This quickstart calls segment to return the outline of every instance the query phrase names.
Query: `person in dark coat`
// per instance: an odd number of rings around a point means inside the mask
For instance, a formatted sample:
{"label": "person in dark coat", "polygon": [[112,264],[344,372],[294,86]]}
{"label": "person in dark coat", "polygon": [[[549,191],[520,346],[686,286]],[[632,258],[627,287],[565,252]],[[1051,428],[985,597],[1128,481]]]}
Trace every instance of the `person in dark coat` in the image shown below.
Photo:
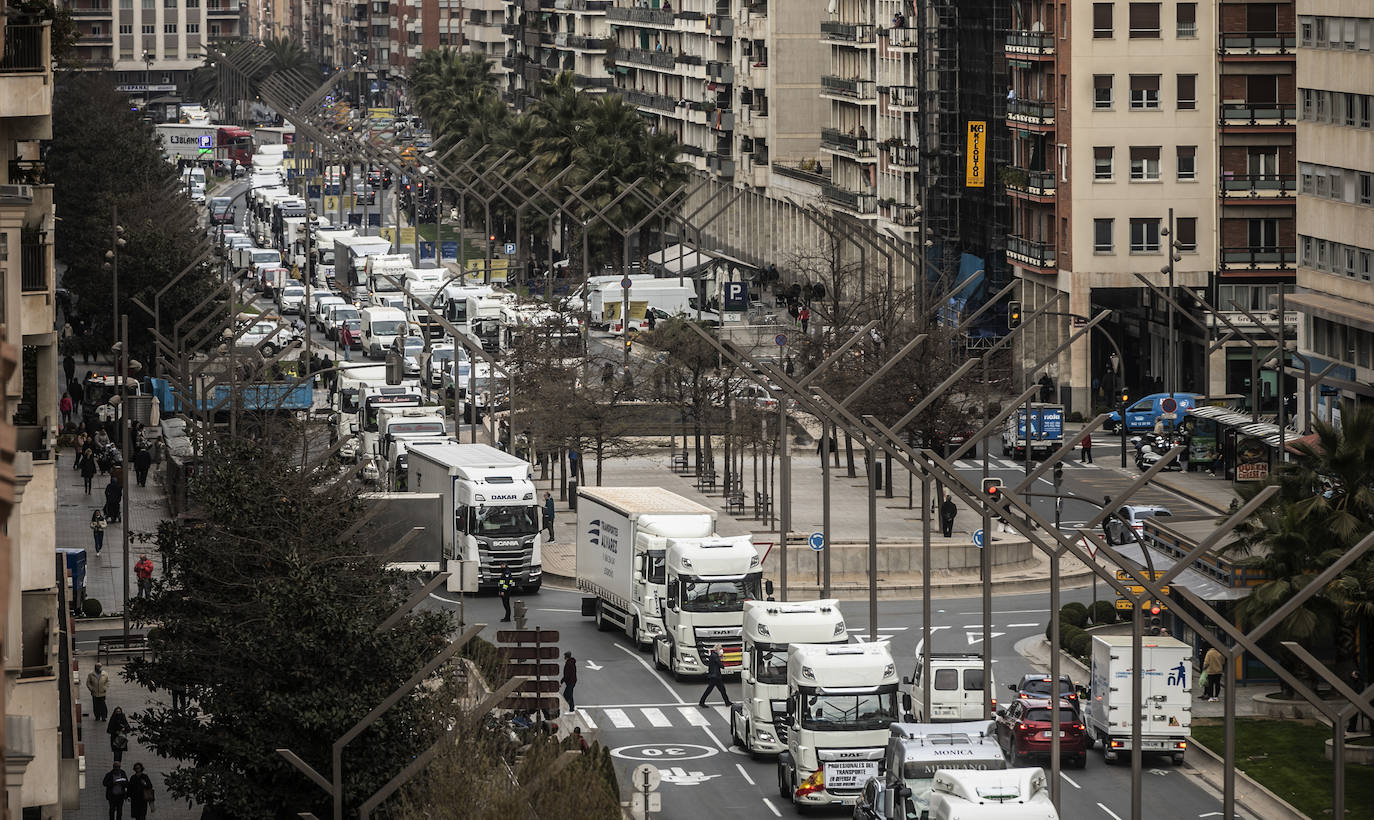
{"label": "person in dark coat", "polygon": [[73,381],[76,368],[76,362],[74,356],[69,352],[64,356],[62,364],[65,376],[68,383]]}
{"label": "person in dark coat", "polygon": [[147,475],[151,466],[152,460],[150,448],[143,447],[139,449],[134,458],[134,465],[138,486],[142,487],[146,486]]}
{"label": "person in dark coat", "polygon": [[109,807],[109,820],[122,820],[123,805],[128,796],[129,782],[127,775],[117,761],[116,761],[109,772],[104,776],[102,782]]}
{"label": "person in dark coat", "polygon": [[111,479],[105,489],[105,505],[104,510],[106,519],[112,523],[119,523],[121,509],[122,491],[119,479],[112,475]]}
{"label": "person in dark coat", "polygon": [[111,750],[116,764],[121,763],[123,754],[127,749],[129,744],[129,734],[131,726],[124,712],[121,707],[116,707],[109,717],[106,730],[110,737]]}
{"label": "person in dark coat", "polygon": [[85,494],[88,495],[92,492],[93,479],[98,469],[97,460],[93,450],[87,447],[77,461],[83,481]]}
{"label": "person in dark coat", "polygon": [[574,691],[577,681],[577,662],[570,651],[564,651],[564,664],[562,681],[564,685],[564,698],[567,703],[570,712],[576,710],[574,695]]}
{"label": "person in dark coat", "polygon": [[957,507],[953,501],[951,496],[947,493],[940,507],[940,516],[941,530],[944,537],[952,537],[953,527],[955,519],[957,515]]}
{"label": "person in dark coat", "polygon": [[555,541],[554,529],[554,525],[556,509],[556,504],[550,492],[545,492],[543,509],[544,519],[544,525],[549,534],[549,542]]}
{"label": "person in dark coat", "polygon": [[154,787],[152,780],[145,771],[142,763],[135,763],[133,767],[133,774],[129,782],[129,792],[130,812],[132,820],[146,820],[147,814],[153,803]]}
{"label": "person in dark coat", "polygon": [[722,675],[723,671],[723,665],[719,646],[714,646],[707,657],[707,673],[706,677],[707,687],[699,702],[699,706],[705,708],[706,700],[714,690],[718,690],[727,707],[732,705],[724,687]]}

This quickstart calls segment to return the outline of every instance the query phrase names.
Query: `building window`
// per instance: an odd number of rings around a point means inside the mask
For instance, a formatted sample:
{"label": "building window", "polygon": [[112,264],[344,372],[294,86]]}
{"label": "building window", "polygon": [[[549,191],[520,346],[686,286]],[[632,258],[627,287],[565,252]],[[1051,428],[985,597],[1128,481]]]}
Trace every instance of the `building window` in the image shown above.
{"label": "building window", "polygon": [[1159,95],[1160,81],[1160,75],[1130,75],[1130,107],[1134,110],[1144,110],[1159,109],[1160,105]]}
{"label": "building window", "polygon": [[1365,205],[1374,204],[1374,175],[1362,172],[1359,173],[1358,192],[1358,203]]}
{"label": "building window", "polygon": [[1113,160],[1114,149],[1110,146],[1099,146],[1094,148],[1094,181],[1111,181],[1114,175]]}
{"label": "building window", "polygon": [[1113,3],[1100,3],[1093,3],[1093,38],[1098,39],[1108,39],[1114,37],[1113,24]]}
{"label": "building window", "polygon": [[141,28],[142,28],[142,34],[148,35],[155,34],[155,24],[143,24]]}
{"label": "building window", "polygon": [[186,34],[199,34],[199,23],[188,23],[186,26]]}
{"label": "building window", "polygon": [[1098,218],[1093,220],[1094,234],[1094,253],[1114,253],[1113,237],[1114,231],[1114,220],[1110,218]]}
{"label": "building window", "polygon": [[163,7],[166,9],[177,9],[177,0],[163,0]]}
{"label": "building window", "polygon": [[1175,240],[1177,249],[1184,252],[1197,252],[1197,217],[1182,217],[1175,220]]}
{"label": "building window", "polygon": [[178,28],[176,23],[165,23],[164,26],[164,34],[176,34]]}
{"label": "building window", "polygon": [[1113,108],[1113,75],[1094,75],[1094,108],[1098,110],[1108,110]]}
{"label": "building window", "polygon": [[1196,84],[1197,76],[1192,74],[1181,74],[1176,76],[1177,86],[1177,109],[1182,110],[1196,110]]}
{"label": "building window", "polygon": [[1272,218],[1248,219],[1248,246],[1251,251],[1258,251],[1271,252],[1278,249],[1278,220]]}
{"label": "building window", "polygon": [[1302,47],[1313,47],[1314,18],[1310,16],[1299,16],[1299,42]]}
{"label": "building window", "polygon": [[119,6],[120,10],[132,11],[133,7],[133,0],[119,0]]}
{"label": "building window", "polygon": [[1130,250],[1134,253],[1157,253],[1160,248],[1159,233],[1160,227],[1158,218],[1146,218],[1142,219],[1132,218],[1130,222]]}
{"label": "building window", "polygon": [[1133,39],[1158,39],[1160,35],[1160,3],[1131,2],[1129,6],[1129,36]]}
{"label": "building window", "polygon": [[1130,148],[1131,181],[1158,181],[1160,177],[1160,147],[1156,146],[1144,147],[1134,146]]}
{"label": "building window", "polygon": [[1176,38],[1195,38],[1197,34],[1196,15],[1197,3],[1178,3],[1176,7]]}
{"label": "building window", "polygon": [[132,24],[119,24],[119,34],[124,35],[132,35],[133,31],[133,27]]}
{"label": "building window", "polygon": [[1177,146],[1177,180],[1182,181],[1196,181],[1196,146]]}
{"label": "building window", "polygon": [[142,9],[147,10],[155,10],[155,0],[141,0]]}
{"label": "building window", "polygon": [[196,9],[200,7],[200,0],[185,0],[185,7],[188,9]]}
{"label": "building window", "polygon": [[1362,249],[1359,253],[1359,262],[1357,272],[1362,280],[1367,281],[1371,281],[1371,268],[1374,267],[1374,252]]}

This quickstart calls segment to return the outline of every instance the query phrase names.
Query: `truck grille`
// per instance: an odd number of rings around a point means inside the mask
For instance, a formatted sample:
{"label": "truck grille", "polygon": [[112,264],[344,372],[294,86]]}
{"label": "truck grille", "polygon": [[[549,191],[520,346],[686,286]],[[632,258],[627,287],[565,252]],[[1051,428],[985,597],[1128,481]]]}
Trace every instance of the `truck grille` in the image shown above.
{"label": "truck grille", "polygon": [[697,627],[695,633],[701,662],[705,665],[709,649],[716,645],[721,645],[722,665],[726,670],[737,669],[742,666],[743,654],[741,627]]}

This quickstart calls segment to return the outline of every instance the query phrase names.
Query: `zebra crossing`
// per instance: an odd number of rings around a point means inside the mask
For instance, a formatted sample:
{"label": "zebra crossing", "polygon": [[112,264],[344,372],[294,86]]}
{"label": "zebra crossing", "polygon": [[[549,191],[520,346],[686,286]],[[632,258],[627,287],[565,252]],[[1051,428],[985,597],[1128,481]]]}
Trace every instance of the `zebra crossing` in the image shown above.
{"label": "zebra crossing", "polygon": [[[1024,471],[1025,467],[1024,463],[1007,458],[989,456],[988,462],[991,469]],[[964,458],[953,463],[957,470],[981,470],[983,465],[982,459]],[[1104,469],[1104,466],[1096,463],[1084,463],[1074,458],[1060,462],[1068,469]]]}
{"label": "zebra crossing", "polygon": [[576,711],[590,729],[604,728],[623,729],[648,728],[659,729],[681,727],[707,727],[714,722],[728,725],[730,709],[718,703],[704,708],[693,705],[665,704],[613,705],[579,707]]}

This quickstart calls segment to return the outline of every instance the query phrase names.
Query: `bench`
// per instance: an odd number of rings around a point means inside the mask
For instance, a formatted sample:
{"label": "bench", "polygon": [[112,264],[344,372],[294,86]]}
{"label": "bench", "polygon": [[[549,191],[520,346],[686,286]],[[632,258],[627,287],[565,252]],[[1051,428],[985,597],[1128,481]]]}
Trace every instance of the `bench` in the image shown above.
{"label": "bench", "polygon": [[727,494],[727,513],[743,515],[745,510],[745,494],[740,489]]}
{"label": "bench", "polygon": [[716,487],[717,479],[716,473],[714,469],[709,469],[704,471],[700,474],[696,483],[696,488],[702,492],[714,492]]}
{"label": "bench", "polygon": [[136,654],[145,659],[149,648],[148,640],[146,635],[128,635],[127,640],[123,634],[117,635],[106,635],[99,638],[97,649],[97,661],[107,666],[115,655],[128,656]]}
{"label": "bench", "polygon": [[771,513],[772,505],[772,500],[769,494],[756,491],[754,501],[755,513],[755,517],[760,519],[768,517]]}
{"label": "bench", "polygon": [[673,472],[681,474],[687,472],[688,468],[688,457],[686,453],[673,453],[670,459],[670,468]]}

